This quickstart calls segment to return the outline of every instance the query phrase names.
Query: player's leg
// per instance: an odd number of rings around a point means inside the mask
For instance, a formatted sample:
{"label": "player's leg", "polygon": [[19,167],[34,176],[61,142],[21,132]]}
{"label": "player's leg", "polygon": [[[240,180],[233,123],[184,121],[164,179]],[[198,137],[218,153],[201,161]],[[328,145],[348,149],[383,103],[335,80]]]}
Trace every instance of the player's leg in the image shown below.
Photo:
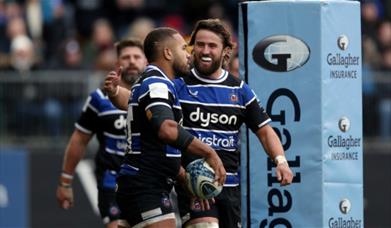
{"label": "player's leg", "polygon": [[222,192],[220,194],[216,199],[216,205],[218,209],[218,217],[223,219],[219,219],[219,226],[226,228],[236,228],[241,227],[241,203],[240,186],[235,187],[224,187]]}
{"label": "player's leg", "polygon": [[99,188],[98,191],[98,206],[103,222],[104,223],[106,228],[115,228],[117,227],[117,223],[120,216],[120,210],[115,200],[115,193],[114,189],[109,189]]}
{"label": "player's leg", "polygon": [[131,187],[127,187],[122,189],[120,184],[116,196],[117,202],[121,211],[121,219],[126,221],[128,226],[124,226],[125,222],[121,221],[121,227],[162,227],[175,228],[176,226],[175,214],[169,197],[169,193],[164,190],[160,190],[156,188],[137,190]]}
{"label": "player's leg", "polygon": [[187,192],[183,188],[182,186],[178,185],[174,187],[177,193],[178,205],[179,212],[182,220],[182,227],[187,228],[199,228],[197,227],[204,228],[202,227],[209,228],[213,228],[218,227],[218,215],[217,208],[214,204],[210,203],[210,210],[202,211],[200,203],[197,201],[192,202]]}

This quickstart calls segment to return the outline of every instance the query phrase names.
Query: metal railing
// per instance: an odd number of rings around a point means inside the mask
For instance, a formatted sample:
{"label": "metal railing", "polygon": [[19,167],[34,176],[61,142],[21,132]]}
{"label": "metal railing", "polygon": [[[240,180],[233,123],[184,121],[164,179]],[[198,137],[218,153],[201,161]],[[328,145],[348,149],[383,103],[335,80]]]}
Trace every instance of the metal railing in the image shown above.
{"label": "metal railing", "polygon": [[[42,148],[63,147],[74,128],[74,123],[78,117],[82,106],[88,94],[97,88],[103,81],[106,72],[80,71],[34,71],[28,74],[21,75],[11,71],[0,71],[0,146],[16,146],[21,145],[34,148]],[[391,72],[375,72],[363,71],[363,98],[364,106],[363,110],[364,122],[364,137],[367,142],[366,146],[372,148],[385,148],[390,151],[391,138],[388,134],[391,130],[391,107],[386,106],[391,104]]]}

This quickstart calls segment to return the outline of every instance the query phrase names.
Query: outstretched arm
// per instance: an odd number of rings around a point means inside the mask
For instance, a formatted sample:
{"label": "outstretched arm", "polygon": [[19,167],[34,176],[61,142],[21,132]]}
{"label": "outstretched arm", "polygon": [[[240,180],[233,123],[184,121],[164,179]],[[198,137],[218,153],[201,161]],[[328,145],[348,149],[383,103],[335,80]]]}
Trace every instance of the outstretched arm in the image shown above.
{"label": "outstretched arm", "polygon": [[280,182],[282,186],[288,185],[292,182],[293,176],[292,172],[285,157],[285,154],[281,142],[276,134],[270,125],[266,125],[257,130],[256,135],[271,159],[277,164],[276,171],[277,178]]}

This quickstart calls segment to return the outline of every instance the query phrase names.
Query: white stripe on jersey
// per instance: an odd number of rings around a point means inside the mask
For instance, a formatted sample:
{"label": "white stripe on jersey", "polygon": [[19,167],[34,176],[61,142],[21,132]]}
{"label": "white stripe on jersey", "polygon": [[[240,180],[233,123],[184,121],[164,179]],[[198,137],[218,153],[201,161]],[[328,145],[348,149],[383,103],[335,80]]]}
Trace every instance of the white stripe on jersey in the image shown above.
{"label": "white stripe on jersey", "polygon": [[110,111],[105,111],[98,114],[98,116],[102,116],[116,114],[124,114],[128,113],[126,111],[118,110],[108,110]]}
{"label": "white stripe on jersey", "polygon": [[96,113],[98,114],[99,112],[94,106],[93,107],[91,103],[89,103],[88,106],[90,108]]}
{"label": "white stripe on jersey", "polygon": [[115,154],[120,156],[124,156],[125,154],[125,152],[121,151],[119,151],[113,150],[107,147],[106,146],[105,151],[111,154]]}
{"label": "white stripe on jersey", "polygon": [[180,103],[193,104],[195,104],[201,106],[208,106],[225,107],[232,107],[244,109],[247,107],[244,106],[232,104],[227,104],[215,103],[211,103],[197,102],[185,100],[179,99]]}
{"label": "white stripe on jersey", "polygon": [[182,110],[182,107],[179,105],[180,106],[176,105],[174,105],[172,106],[176,109]]}
{"label": "white stripe on jersey", "polygon": [[257,98],[256,97],[255,95],[250,101],[245,104],[245,106],[247,106],[253,101]]}
{"label": "white stripe on jersey", "polygon": [[166,154],[166,157],[181,157],[181,154]]}
{"label": "white stripe on jersey", "polygon": [[141,133],[131,133],[131,136],[141,136]]}
{"label": "white stripe on jersey", "polygon": [[83,106],[82,110],[84,113],[87,109],[88,105],[89,105],[92,98],[91,97],[90,95],[86,100]]}
{"label": "white stripe on jersey", "polygon": [[160,106],[158,105],[165,106],[171,109],[171,106],[169,104],[162,102],[156,102],[149,104],[145,109],[145,111],[154,106]]}
{"label": "white stripe on jersey", "polygon": [[104,95],[102,91],[98,88],[96,91],[97,93],[100,97],[100,98],[105,99],[107,99],[107,96]]}
{"label": "white stripe on jersey", "polygon": [[218,85],[210,84],[204,85],[199,84],[195,85],[187,85],[188,88],[201,88],[199,87],[206,88],[218,88],[235,89],[241,89],[242,86],[234,86]]}
{"label": "white stripe on jersey", "polygon": [[134,151],[130,150],[126,153],[129,154],[141,154],[141,151]]}
{"label": "white stripe on jersey", "polygon": [[92,131],[85,128],[84,128],[77,123],[75,123],[75,126],[76,128],[84,133],[88,134],[92,134]]}
{"label": "white stripe on jersey", "polygon": [[266,120],[257,126],[259,127],[257,128],[260,128],[269,123],[270,121],[271,123],[271,119],[270,118]]}
{"label": "white stripe on jersey", "polygon": [[152,70],[156,70],[160,72],[164,77],[167,81],[169,81],[174,87],[174,84],[166,74],[159,68],[153,65],[149,65],[147,66],[145,71],[147,72]]}
{"label": "white stripe on jersey", "polygon": [[207,129],[195,128],[187,127],[183,126],[183,128],[187,130],[202,131],[207,132],[222,133],[235,134],[239,132],[239,130],[231,131],[217,130]]}
{"label": "white stripe on jersey", "polygon": [[115,135],[107,132],[103,132],[104,135],[115,139],[126,139],[126,136],[122,135]]}
{"label": "white stripe on jersey", "polygon": [[191,68],[191,71],[196,78],[201,81],[208,83],[214,83],[214,84],[223,82],[228,76],[228,72],[223,69],[222,70],[222,74],[218,77],[220,78],[216,80],[212,80],[204,78],[198,75],[194,67],[192,70]]}

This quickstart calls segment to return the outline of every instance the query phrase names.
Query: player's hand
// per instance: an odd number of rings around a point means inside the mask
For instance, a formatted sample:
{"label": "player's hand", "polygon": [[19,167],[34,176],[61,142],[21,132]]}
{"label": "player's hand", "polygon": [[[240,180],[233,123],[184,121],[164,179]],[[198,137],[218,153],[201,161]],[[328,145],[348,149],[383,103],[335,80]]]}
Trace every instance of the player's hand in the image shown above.
{"label": "player's hand", "polygon": [[287,162],[283,162],[285,163],[278,164],[276,168],[276,174],[277,178],[280,183],[281,186],[285,186],[290,184],[292,183],[293,175],[293,174]]}
{"label": "player's hand", "polygon": [[72,188],[70,187],[64,187],[59,185],[57,188],[57,190],[56,195],[59,206],[64,209],[68,209],[74,205],[73,192]]}
{"label": "player's hand", "polygon": [[110,96],[114,96],[116,93],[119,85],[120,79],[122,72],[122,67],[120,67],[116,70],[118,71],[110,71],[106,76],[103,87],[106,93]]}
{"label": "player's hand", "polygon": [[215,172],[215,182],[216,180],[221,187],[225,182],[226,176],[226,171],[220,158],[215,151],[212,155],[206,158],[206,162],[212,167]]}

